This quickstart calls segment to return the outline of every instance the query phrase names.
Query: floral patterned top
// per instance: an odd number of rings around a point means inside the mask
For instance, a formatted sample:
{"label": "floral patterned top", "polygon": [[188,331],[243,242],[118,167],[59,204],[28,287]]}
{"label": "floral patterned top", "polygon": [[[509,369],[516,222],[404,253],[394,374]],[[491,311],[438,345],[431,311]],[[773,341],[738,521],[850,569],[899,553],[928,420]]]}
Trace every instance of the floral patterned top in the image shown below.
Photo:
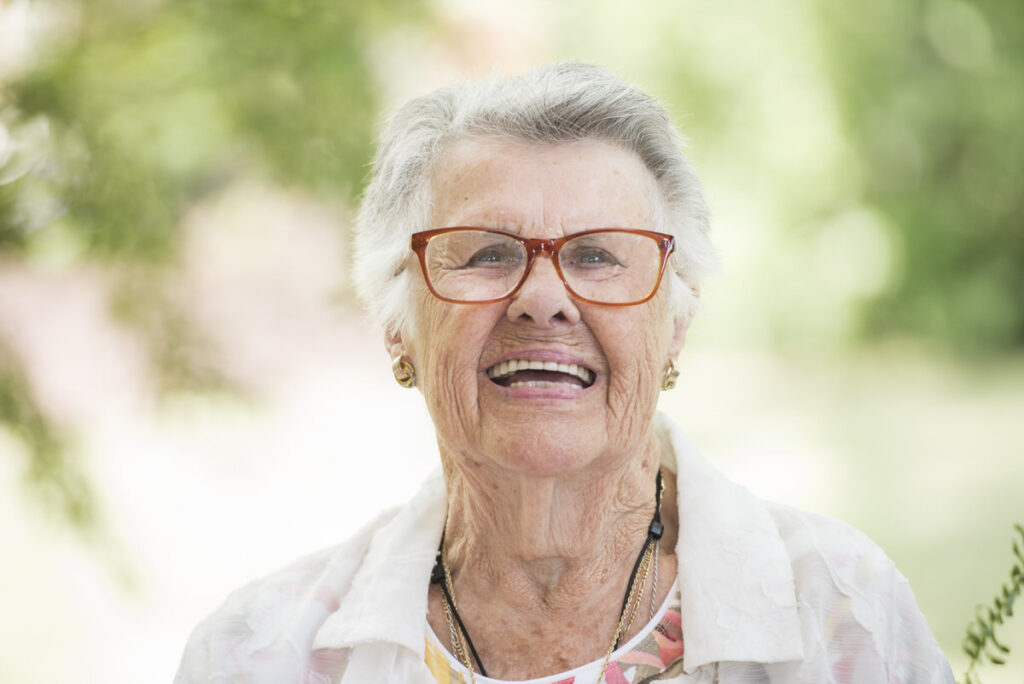
{"label": "floral patterned top", "polygon": [[[681,626],[680,593],[677,581],[662,606],[648,623],[636,636],[613,653],[603,679],[606,684],[644,684],[670,680],[682,673],[683,639]],[[425,662],[438,684],[469,684],[470,680],[466,669],[440,642],[428,624],[426,631]],[[565,672],[517,683],[522,684],[592,684],[598,680],[602,659]],[[511,684],[506,681],[475,675],[477,684]]]}

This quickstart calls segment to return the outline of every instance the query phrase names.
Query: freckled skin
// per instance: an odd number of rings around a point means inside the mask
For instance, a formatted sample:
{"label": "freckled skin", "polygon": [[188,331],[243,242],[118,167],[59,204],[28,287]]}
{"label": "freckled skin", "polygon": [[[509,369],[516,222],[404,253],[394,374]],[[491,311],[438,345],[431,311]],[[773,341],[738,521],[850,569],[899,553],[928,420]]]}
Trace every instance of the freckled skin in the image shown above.
{"label": "freckled skin", "polygon": [[[627,579],[653,509],[653,480],[661,452],[651,429],[664,363],[680,353],[687,321],[673,317],[664,285],[650,302],[630,307],[608,307],[576,301],[567,293],[548,257],[539,257],[521,290],[508,301],[483,305],[450,304],[433,298],[412,261],[411,325],[389,341],[389,352],[409,358],[416,368],[417,382],[433,419],[449,491],[448,553],[460,609],[491,676],[509,679],[552,674],[602,656],[612,637]],[[651,222],[658,193],[652,176],[633,153],[597,140],[547,146],[492,138],[459,142],[446,152],[435,177],[433,227],[470,226],[500,229],[530,237],[549,238],[604,227],[657,229]],[[597,373],[594,386],[574,397],[517,397],[487,379],[487,367],[522,350],[544,350],[569,355]],[[674,499],[665,498],[666,533],[659,570],[665,578],[674,574]],[[437,587],[431,589],[428,620],[444,644],[448,639]],[[568,626],[594,635],[593,643],[563,643]],[[660,585],[661,601],[671,582]]]}

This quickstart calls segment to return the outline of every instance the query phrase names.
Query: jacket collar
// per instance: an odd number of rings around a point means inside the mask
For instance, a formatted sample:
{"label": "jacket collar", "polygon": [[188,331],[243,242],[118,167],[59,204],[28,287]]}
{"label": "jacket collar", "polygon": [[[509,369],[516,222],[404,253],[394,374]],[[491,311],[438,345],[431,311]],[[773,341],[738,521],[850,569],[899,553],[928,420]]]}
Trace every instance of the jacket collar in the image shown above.
{"label": "jacket collar", "polygon": [[804,656],[793,572],[787,551],[767,505],[743,487],[727,479],[702,458],[685,434],[660,413],[656,419],[656,429],[671,448],[663,450],[663,466],[678,473],[679,534],[677,543],[682,625],[684,637],[684,672],[691,673],[704,664],[723,661],[770,663],[799,660]]}
{"label": "jacket collar", "polygon": [[423,657],[429,583],[445,518],[446,489],[439,467],[409,503],[387,523],[373,534],[363,559],[337,609],[327,617],[314,639],[313,649],[338,649],[371,642],[391,642],[406,647]]}
{"label": "jacket collar", "polygon": [[[766,504],[710,466],[678,427],[659,413],[654,423],[664,443],[663,466],[678,473],[678,497],[680,528],[677,549],[685,645],[684,669],[688,674],[704,664],[721,661],[772,663],[802,659],[802,641],[793,574],[786,549]],[[406,507],[373,535],[364,558],[337,610],[328,616],[314,639],[313,649],[340,649],[371,642],[389,642],[404,646],[423,658],[428,586],[445,516],[446,489],[439,468]]]}

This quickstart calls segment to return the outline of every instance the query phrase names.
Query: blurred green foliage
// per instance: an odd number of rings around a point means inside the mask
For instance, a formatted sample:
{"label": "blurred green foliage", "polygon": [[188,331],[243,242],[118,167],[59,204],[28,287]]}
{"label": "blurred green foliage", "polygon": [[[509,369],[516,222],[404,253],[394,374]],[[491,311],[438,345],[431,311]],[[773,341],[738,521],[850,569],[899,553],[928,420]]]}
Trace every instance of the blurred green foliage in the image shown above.
{"label": "blurred green foliage", "polygon": [[866,179],[865,201],[888,216],[898,250],[897,278],[863,311],[867,334],[904,333],[970,351],[990,352],[1024,347],[1024,88],[1024,4],[1015,0],[914,0],[906,2],[859,2],[856,11],[840,2],[820,3],[820,22],[830,75],[838,95],[841,115]]}
{"label": "blurred green foliage", "polygon": [[[16,141],[0,159],[0,257],[23,258],[57,247],[74,260],[103,261],[120,285],[111,303],[114,314],[141,332],[149,347],[151,360],[165,390],[223,386],[223,379],[166,285],[166,269],[177,257],[181,217],[190,206],[237,178],[257,176],[319,196],[353,198],[359,190],[372,152],[373,132],[380,107],[367,55],[371,37],[398,23],[424,21],[427,14],[417,0],[358,3],[316,0],[125,3],[108,0],[54,3],[59,18],[49,44],[29,71],[0,86],[0,130]],[[15,356],[0,357],[0,420],[21,437],[31,455],[32,482],[58,492],[71,521],[88,519],[88,489],[64,457],[56,431],[36,404]]]}
{"label": "blurred green foliage", "polygon": [[[389,23],[407,18],[415,0],[365,4],[308,0],[250,3],[231,0],[223,2],[174,2],[136,7],[126,3],[98,1],[69,6],[64,11],[77,17],[37,67],[7,86],[4,99],[20,121],[45,120],[50,134],[48,154],[36,170],[7,185],[0,203],[2,243],[9,250],[24,246],[40,223],[57,217],[92,256],[163,259],[173,252],[182,210],[237,174],[268,173],[279,183],[350,196],[358,190],[370,155],[378,103],[365,55],[368,37]],[[51,215],[39,217],[31,207],[42,195],[53,198]]]}
{"label": "blurred green foliage", "polygon": [[9,426],[14,435],[24,442],[32,454],[32,459],[26,474],[29,485],[35,489],[49,509],[80,530],[89,530],[96,522],[96,503],[87,479],[69,456],[65,438],[54,429],[41,410],[27,381],[9,350],[0,343],[0,423]]}

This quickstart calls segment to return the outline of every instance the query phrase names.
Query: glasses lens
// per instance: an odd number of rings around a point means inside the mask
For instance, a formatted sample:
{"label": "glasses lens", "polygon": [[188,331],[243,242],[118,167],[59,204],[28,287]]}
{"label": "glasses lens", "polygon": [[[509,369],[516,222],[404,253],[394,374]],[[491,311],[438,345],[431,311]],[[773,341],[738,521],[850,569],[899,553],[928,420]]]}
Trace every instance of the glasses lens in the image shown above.
{"label": "glasses lens", "polygon": [[525,248],[518,242],[505,236],[480,230],[459,230],[432,236],[425,250],[425,259],[427,275],[433,288],[442,296],[452,300],[468,302],[499,299],[510,293],[521,279],[527,262]]}
{"label": "glasses lens", "polygon": [[644,299],[653,292],[658,282],[661,266],[661,253],[658,242],[650,237],[627,232],[608,231],[581,235],[566,242],[559,254],[559,265],[564,276],[571,289],[579,296],[593,301],[614,304],[633,303]]}

